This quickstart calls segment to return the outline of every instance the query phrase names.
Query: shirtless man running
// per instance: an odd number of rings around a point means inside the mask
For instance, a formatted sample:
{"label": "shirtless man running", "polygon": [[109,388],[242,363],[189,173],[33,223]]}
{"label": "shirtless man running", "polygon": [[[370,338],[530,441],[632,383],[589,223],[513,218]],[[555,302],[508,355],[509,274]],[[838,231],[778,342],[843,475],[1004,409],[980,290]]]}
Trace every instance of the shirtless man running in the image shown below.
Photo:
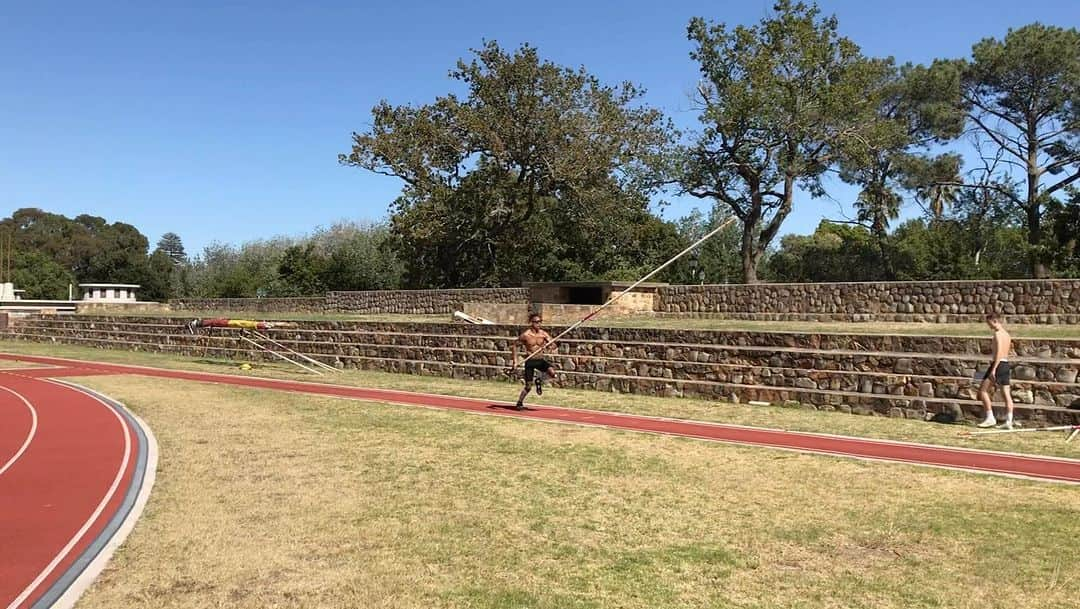
{"label": "shirtless man running", "polygon": [[986,418],[977,426],[982,427],[994,427],[997,422],[993,413],[991,398],[997,387],[1003,388],[1004,397],[1007,409],[1007,417],[1003,427],[1007,429],[1013,429],[1013,413],[1014,405],[1011,394],[1010,387],[1011,374],[1008,356],[1011,349],[1011,338],[1009,334],[1004,328],[1003,321],[1000,315],[996,313],[989,313],[985,319],[987,324],[994,332],[993,339],[992,362],[990,367],[983,376],[978,395],[985,408]]}
{"label": "shirtless man running", "polygon": [[[555,378],[555,370],[552,364],[542,357],[542,348],[547,346],[552,340],[551,336],[539,326],[543,320],[538,313],[531,313],[529,317],[530,327],[523,332],[512,344],[511,348],[512,356],[512,366],[516,369],[518,362],[518,348],[520,344],[525,350],[524,375],[525,383],[516,404],[517,410],[524,410],[524,400],[534,384],[538,395],[542,395],[545,376]],[[529,357],[533,352],[537,352],[535,356]]]}

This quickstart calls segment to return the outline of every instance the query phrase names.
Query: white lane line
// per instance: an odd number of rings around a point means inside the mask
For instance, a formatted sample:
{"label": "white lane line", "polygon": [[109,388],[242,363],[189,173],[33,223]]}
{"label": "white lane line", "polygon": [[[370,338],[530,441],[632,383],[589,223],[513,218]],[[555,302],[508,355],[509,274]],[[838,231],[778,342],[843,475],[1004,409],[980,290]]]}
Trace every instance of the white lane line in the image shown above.
{"label": "white lane line", "polygon": [[[103,498],[89,518],[54,558],[6,609],[15,609],[45,580],[68,555],[100,516],[118,488],[125,472],[131,455],[131,439],[128,427],[120,414],[100,400],[95,397],[93,398],[101,404],[118,420],[123,430],[125,443],[123,459],[111,485]],[[85,395],[65,386],[66,390]],[[62,387],[63,385],[52,383]]]}
{"label": "white lane line", "polygon": [[29,400],[22,395],[15,391],[6,387],[0,386],[0,390],[6,391],[14,395],[22,401],[29,410],[31,414],[31,426],[26,438],[19,449],[0,469],[0,475],[12,467],[17,460],[22,456],[31,443],[36,433],[38,422],[37,412]]}

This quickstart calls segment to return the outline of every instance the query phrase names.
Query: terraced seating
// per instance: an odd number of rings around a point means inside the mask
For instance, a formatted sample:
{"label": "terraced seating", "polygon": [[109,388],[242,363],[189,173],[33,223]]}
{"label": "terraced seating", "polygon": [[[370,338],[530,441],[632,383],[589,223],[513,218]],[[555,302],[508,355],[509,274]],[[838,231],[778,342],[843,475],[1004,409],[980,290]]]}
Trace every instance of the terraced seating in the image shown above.
{"label": "terraced seating", "polygon": [[[622,328],[585,328],[560,343],[552,359],[562,371],[561,385],[607,391],[805,405],[818,408],[911,417],[952,409],[977,417],[982,407],[975,400],[974,371],[987,365],[987,338],[897,335],[669,330]],[[330,322],[298,322],[298,327],[266,331],[275,339],[290,348],[336,366],[481,379],[504,378],[509,361],[509,345],[517,329],[503,326]],[[228,329],[189,335],[179,319],[49,316],[22,320],[8,329],[7,337],[200,356],[257,359],[271,357],[239,339],[239,332]],[[1020,418],[1052,422],[1080,423],[1080,384],[1076,383],[1080,359],[1080,340],[1016,339],[1015,344],[1013,393]]]}

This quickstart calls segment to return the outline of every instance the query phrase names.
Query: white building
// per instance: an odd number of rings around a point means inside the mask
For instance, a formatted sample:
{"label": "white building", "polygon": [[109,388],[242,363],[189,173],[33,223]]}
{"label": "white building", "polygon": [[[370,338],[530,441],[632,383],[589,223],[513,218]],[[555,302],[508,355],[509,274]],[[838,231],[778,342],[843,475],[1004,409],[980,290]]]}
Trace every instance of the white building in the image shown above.
{"label": "white building", "polygon": [[81,300],[88,303],[136,303],[136,290],[142,286],[135,284],[89,283],[80,283],[79,286],[83,293]]}

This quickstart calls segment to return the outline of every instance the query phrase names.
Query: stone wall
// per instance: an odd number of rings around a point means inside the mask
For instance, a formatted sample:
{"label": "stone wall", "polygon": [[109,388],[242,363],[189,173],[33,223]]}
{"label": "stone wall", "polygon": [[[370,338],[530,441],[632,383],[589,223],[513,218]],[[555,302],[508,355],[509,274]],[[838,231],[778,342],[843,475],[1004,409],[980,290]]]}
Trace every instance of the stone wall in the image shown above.
{"label": "stone wall", "polygon": [[121,313],[134,314],[158,313],[169,312],[172,308],[167,304],[156,302],[77,302],[75,306],[75,312],[79,314],[106,315]]}
{"label": "stone wall", "polygon": [[[916,417],[948,409],[962,411],[974,419],[981,409],[974,395],[973,373],[986,367],[988,341],[983,337],[946,337],[899,335],[681,330],[588,327],[576,330],[561,341],[557,353],[550,356],[560,370],[559,386],[669,396],[692,396],[730,401],[760,401],[858,413]],[[510,345],[520,326],[372,322],[310,321],[268,331],[281,344],[336,366],[481,379],[506,379]],[[3,336],[14,339],[171,353],[193,356],[274,361],[241,339],[237,329],[208,330],[192,336],[183,329],[182,319],[64,316],[19,319]],[[1018,401],[1018,417],[1043,422],[1080,422],[1080,340],[1017,339],[1015,343],[1013,396]],[[564,328],[549,326],[554,335]]]}
{"label": "stone wall", "polygon": [[674,286],[662,287],[657,290],[656,311],[661,314],[714,314],[751,319],[883,321],[928,321],[942,323],[977,320],[988,311],[995,310],[1006,315],[1009,321],[1025,323],[1080,323],[1080,279],[1032,280],[784,284]]}
{"label": "stone wall", "polygon": [[358,314],[373,313],[388,314],[430,314],[451,313],[455,310],[462,310],[464,302],[515,304],[529,304],[529,289],[521,288],[484,288],[482,289],[366,291],[354,292],[341,291],[327,293],[327,305],[330,310]]}
{"label": "stone wall", "polygon": [[493,288],[487,289],[435,290],[336,291],[330,292],[324,297],[292,298],[231,298],[205,299],[191,298],[169,300],[169,306],[176,311],[204,312],[208,311],[235,312],[282,313],[292,312],[311,313],[393,314],[431,314],[450,313],[454,310],[461,310],[463,302],[502,303],[529,303],[529,290],[521,288]]}
{"label": "stone wall", "polygon": [[322,313],[327,311],[327,300],[323,297],[303,298],[195,298],[171,299],[168,304],[173,311],[181,311],[204,312],[210,311],[221,312],[247,312],[270,313],[300,312],[307,313]]}

